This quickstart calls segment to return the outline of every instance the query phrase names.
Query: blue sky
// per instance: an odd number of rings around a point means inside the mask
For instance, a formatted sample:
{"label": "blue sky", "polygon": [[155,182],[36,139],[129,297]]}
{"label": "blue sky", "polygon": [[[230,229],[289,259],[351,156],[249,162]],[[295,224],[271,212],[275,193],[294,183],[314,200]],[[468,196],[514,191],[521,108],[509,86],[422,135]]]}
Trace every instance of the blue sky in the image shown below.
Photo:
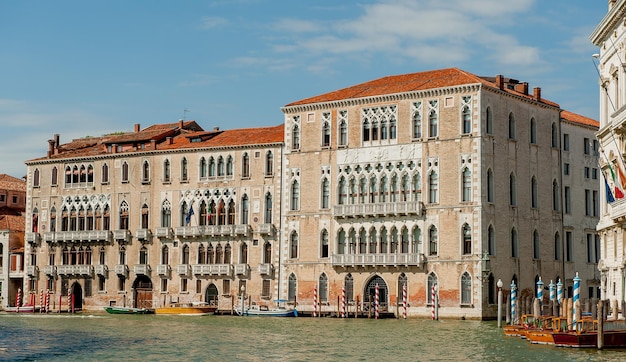
{"label": "blue sky", "polygon": [[187,1],[142,0],[128,1],[32,1],[4,1],[0,3],[0,122],[3,136],[0,145],[0,172],[20,177],[25,174],[24,160],[45,156],[48,140],[57,132],[63,143],[81,137],[131,130],[136,122],[145,127],[152,124],[175,122],[183,117],[196,120],[206,130],[216,126],[225,129],[275,125],[284,122],[280,108],[291,102],[388,75],[454,67],[482,76],[501,74],[542,88],[542,96],[560,104],[565,109],[597,119],[599,91],[596,71],[590,55],[599,51],[587,38],[607,12],[607,1],[571,0],[373,0],[349,1],[324,0],[306,1],[246,0]]}

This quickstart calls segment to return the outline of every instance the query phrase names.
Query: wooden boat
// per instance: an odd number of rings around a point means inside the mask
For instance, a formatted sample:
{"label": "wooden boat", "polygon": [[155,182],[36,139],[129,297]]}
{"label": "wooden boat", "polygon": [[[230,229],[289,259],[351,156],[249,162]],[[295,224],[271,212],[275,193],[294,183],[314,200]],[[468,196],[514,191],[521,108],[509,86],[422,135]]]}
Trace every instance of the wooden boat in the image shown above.
{"label": "wooden boat", "polygon": [[157,308],[154,310],[155,314],[170,315],[179,315],[198,316],[212,314],[217,310],[217,306],[205,303],[199,302],[194,302],[190,303],[174,303],[164,307]]}
{"label": "wooden boat", "polygon": [[523,338],[526,338],[526,332],[529,326],[533,324],[535,319],[534,315],[530,314],[524,314],[520,319],[520,324],[508,325],[504,326],[503,328],[505,336],[515,336]]}
{"label": "wooden boat", "polygon": [[553,333],[567,330],[567,319],[560,317],[545,317],[541,320],[542,322],[536,328],[527,330],[526,333],[526,337],[528,341],[534,344],[554,344]]}
{"label": "wooden boat", "polygon": [[598,321],[589,318],[585,318],[576,322],[576,328],[553,333],[554,345],[561,347],[590,348],[594,348],[597,347],[597,337]]}
{"label": "wooden boat", "polygon": [[108,307],[104,307],[105,311],[110,314],[153,314],[154,310],[146,308],[140,308],[124,307],[110,306]]}
{"label": "wooden boat", "polygon": [[242,308],[236,309],[237,315],[250,316],[260,316],[283,317],[297,317],[297,309],[293,308],[278,307],[270,309],[268,306],[262,305],[258,306],[254,305],[249,307],[245,308],[243,314],[240,309]]}

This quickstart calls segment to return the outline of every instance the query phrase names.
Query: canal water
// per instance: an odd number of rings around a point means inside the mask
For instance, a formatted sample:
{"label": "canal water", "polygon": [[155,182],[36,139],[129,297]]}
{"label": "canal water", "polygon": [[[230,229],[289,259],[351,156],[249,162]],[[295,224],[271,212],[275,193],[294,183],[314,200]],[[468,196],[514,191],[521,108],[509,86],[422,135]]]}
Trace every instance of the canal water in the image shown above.
{"label": "canal water", "polygon": [[298,318],[277,318],[218,316],[186,317],[182,316],[85,314],[67,315],[18,315],[1,313],[0,318],[0,360],[91,361],[123,360],[128,361],[336,361],[575,361],[626,361],[626,351],[586,349],[582,350],[530,344],[516,337],[504,337],[494,322],[450,320],[433,321],[429,320]]}

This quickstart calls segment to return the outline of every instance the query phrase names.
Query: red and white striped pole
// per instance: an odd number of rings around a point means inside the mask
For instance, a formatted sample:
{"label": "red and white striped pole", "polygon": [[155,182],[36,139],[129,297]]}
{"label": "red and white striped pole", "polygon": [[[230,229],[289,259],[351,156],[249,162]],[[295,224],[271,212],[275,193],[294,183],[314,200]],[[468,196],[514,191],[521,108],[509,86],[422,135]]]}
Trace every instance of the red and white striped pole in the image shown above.
{"label": "red and white striped pole", "polygon": [[379,317],[379,287],[378,282],[375,287],[375,319],[378,319]]}
{"label": "red and white striped pole", "polygon": [[44,304],[43,306],[44,300],[44,292],[42,288],[40,291],[40,298],[39,303],[40,309],[40,313],[43,313],[44,311]]}
{"label": "red and white striped pole", "polygon": [[314,304],[313,317],[317,317],[317,310],[318,306],[317,299],[317,288],[315,285],[313,292]]}
{"label": "red and white striped pole", "polygon": [[68,305],[68,313],[72,313],[72,305],[71,294],[71,290],[72,289],[68,288],[68,297],[67,301]]}
{"label": "red and white striped pole", "polygon": [[402,295],[403,311],[403,319],[406,319],[407,317],[407,287],[405,282],[403,285]]}
{"label": "red and white striped pole", "polygon": [[345,318],[346,312],[345,294],[345,287],[342,287],[341,307],[341,318]]}
{"label": "red and white striped pole", "polygon": [[19,312],[19,308],[21,307],[22,301],[22,289],[20,288],[18,288],[16,299],[16,305],[18,314]]}
{"label": "red and white striped pole", "polygon": [[431,290],[431,316],[432,320],[435,320],[435,306],[436,302],[435,297],[435,284],[433,284]]}
{"label": "red and white striped pole", "polygon": [[50,312],[50,291],[51,290],[47,289],[46,298],[46,313]]}

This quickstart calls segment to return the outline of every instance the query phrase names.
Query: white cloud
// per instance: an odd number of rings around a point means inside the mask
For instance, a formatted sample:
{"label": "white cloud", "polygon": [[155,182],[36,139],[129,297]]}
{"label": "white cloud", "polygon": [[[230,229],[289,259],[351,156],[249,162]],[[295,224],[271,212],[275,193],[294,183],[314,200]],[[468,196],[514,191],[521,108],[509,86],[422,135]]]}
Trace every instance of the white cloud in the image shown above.
{"label": "white cloud", "polygon": [[210,29],[222,26],[228,24],[228,20],[226,18],[218,17],[213,17],[205,16],[201,18],[200,30],[201,29]]}

